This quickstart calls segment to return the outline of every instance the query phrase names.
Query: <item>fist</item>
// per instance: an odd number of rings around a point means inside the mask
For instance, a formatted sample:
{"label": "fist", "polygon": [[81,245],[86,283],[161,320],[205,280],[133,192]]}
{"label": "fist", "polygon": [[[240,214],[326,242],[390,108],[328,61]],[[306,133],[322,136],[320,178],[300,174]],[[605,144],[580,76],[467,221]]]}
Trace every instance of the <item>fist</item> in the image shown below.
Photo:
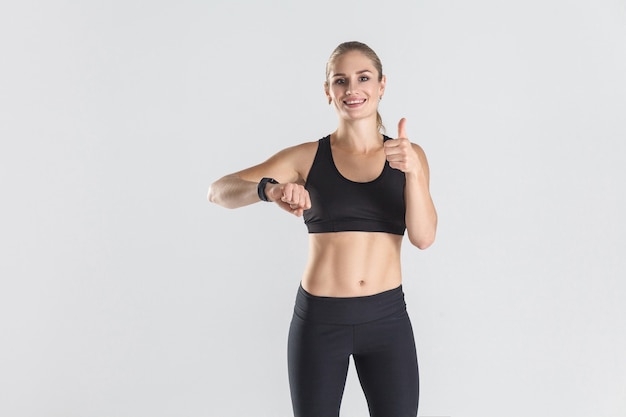
{"label": "fist", "polygon": [[407,137],[405,129],[406,119],[402,118],[399,122],[398,127],[398,137],[395,139],[387,140],[384,144],[384,150],[387,160],[392,168],[397,169],[405,173],[415,172],[422,168],[419,157],[412,144]]}
{"label": "fist", "polygon": [[309,194],[302,184],[290,183],[286,183],[284,184],[268,184],[266,190],[266,194],[270,200],[274,202],[287,211],[299,217],[303,215],[304,210],[311,208],[311,203]]}

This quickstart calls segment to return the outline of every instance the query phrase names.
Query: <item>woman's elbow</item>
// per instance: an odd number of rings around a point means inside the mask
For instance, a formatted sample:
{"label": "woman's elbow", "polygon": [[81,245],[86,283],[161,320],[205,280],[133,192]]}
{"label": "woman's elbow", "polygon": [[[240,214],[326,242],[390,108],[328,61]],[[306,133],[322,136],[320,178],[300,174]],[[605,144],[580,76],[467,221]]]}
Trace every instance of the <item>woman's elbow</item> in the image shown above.
{"label": "woman's elbow", "polygon": [[409,233],[409,240],[411,244],[421,250],[424,250],[430,247],[434,243],[435,239],[435,233],[430,234],[418,236],[413,236]]}
{"label": "woman's elbow", "polygon": [[213,203],[217,203],[218,199],[217,197],[214,183],[213,183],[209,186],[208,190],[207,197],[208,202]]}
{"label": "woman's elbow", "polygon": [[250,203],[245,201],[241,195],[242,193],[237,190],[233,185],[233,181],[228,177],[224,177],[210,184],[207,194],[207,200],[211,203],[213,203],[225,208],[230,209],[238,208]]}
{"label": "woman's elbow", "polygon": [[207,196],[207,200],[211,203],[217,204],[217,205],[228,208],[233,208],[229,205],[227,200],[223,198],[223,192],[220,192],[220,188],[217,181],[210,185],[208,191]]}

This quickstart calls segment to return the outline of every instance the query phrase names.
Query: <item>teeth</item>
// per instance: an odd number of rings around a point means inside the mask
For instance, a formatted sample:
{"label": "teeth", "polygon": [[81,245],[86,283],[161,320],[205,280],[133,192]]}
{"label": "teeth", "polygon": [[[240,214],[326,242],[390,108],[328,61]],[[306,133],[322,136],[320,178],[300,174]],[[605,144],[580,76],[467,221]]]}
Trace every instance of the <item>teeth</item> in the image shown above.
{"label": "teeth", "polygon": [[365,101],[363,100],[349,100],[351,101],[346,101],[346,104],[357,104],[362,103]]}

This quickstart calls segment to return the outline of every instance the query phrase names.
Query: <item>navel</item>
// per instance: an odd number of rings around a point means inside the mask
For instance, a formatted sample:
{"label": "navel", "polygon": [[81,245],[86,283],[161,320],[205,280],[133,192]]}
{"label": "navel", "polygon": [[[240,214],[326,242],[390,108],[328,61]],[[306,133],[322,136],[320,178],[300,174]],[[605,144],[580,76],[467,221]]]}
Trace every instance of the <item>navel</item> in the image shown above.
{"label": "navel", "polygon": [[363,287],[364,285],[365,287],[365,282],[364,280],[360,280],[359,282],[359,286]]}

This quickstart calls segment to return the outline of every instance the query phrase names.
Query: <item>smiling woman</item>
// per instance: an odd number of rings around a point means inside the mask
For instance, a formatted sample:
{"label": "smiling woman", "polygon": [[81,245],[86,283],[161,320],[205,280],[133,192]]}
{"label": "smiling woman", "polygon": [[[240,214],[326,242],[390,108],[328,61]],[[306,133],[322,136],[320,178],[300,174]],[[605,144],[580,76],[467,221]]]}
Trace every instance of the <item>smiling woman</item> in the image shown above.
{"label": "smiling woman", "polygon": [[299,144],[280,151],[262,163],[227,175],[210,184],[208,200],[232,209],[261,201],[271,202],[292,214],[303,217],[309,233],[309,258],[302,274],[289,334],[288,349],[289,378],[294,415],[298,417],[338,417],[351,355],[354,361],[371,415],[381,417],[415,417],[417,413],[419,386],[416,350],[412,328],[405,306],[400,259],[402,240],[406,230],[410,243],[423,250],[434,242],[437,222],[437,214],[429,192],[429,170],[423,150],[407,138],[404,118],[398,124],[398,138],[392,139],[384,134],[378,104],[384,93],[386,81],[379,58],[367,45],[359,42],[346,42],[337,47],[328,59],[324,88],[329,104],[333,104],[338,117],[338,129],[317,141]]}
{"label": "smiling woman", "polygon": [[[379,92],[378,101],[382,100],[386,78],[383,74],[382,64],[376,53],[366,45],[358,42],[346,42],[338,46],[331,55],[326,66],[326,76],[325,89],[329,99],[329,104],[332,104],[332,98],[329,94],[329,80],[335,85],[345,85],[347,81],[345,78],[346,74],[342,73],[331,73],[332,70],[337,68],[338,61],[344,58],[348,55],[353,55],[355,59],[363,61],[365,57],[365,68],[355,73],[360,76],[358,82],[368,82],[374,75],[382,86],[382,91]],[[384,127],[382,123],[382,119],[377,110],[377,126],[379,131],[384,131]],[[374,72],[369,68],[373,66]]]}

